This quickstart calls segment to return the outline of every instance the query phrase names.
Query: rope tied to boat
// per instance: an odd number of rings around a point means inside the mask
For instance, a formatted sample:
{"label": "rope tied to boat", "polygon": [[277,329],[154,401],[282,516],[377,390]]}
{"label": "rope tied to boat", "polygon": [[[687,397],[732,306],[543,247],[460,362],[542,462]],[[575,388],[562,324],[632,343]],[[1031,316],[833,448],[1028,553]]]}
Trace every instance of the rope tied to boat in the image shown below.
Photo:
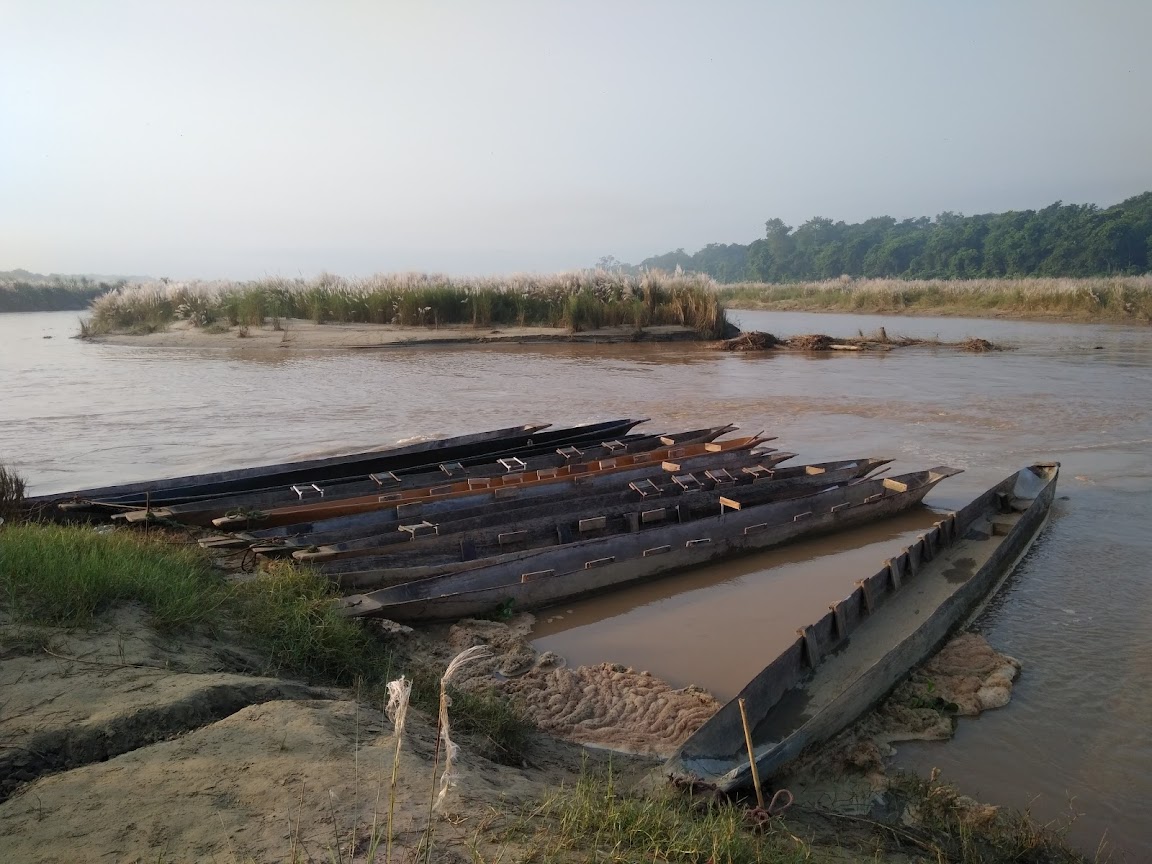
{"label": "rope tied to boat", "polygon": [[254,547],[250,546],[243,553],[240,563],[241,572],[248,573],[254,572],[258,564],[258,559]]}
{"label": "rope tied to boat", "polygon": [[793,805],[795,799],[793,794],[787,788],[780,788],[773,795],[766,807],[755,807],[745,812],[745,819],[751,823],[752,827],[758,829],[766,827],[771,821],[779,817]]}

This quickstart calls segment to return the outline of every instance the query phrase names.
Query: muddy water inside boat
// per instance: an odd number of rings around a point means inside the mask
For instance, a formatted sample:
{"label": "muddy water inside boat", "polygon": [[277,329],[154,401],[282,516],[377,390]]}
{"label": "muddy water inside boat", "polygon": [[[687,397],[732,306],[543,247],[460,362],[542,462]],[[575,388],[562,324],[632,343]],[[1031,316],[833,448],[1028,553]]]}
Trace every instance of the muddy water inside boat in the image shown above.
{"label": "muddy water inside boat", "polygon": [[885,326],[889,333],[957,339],[974,336],[1017,346],[1004,354],[962,354],[946,348],[904,349],[884,354],[728,354],[693,345],[557,345],[399,348],[365,352],[249,351],[240,340],[226,350],[144,349],[74,341],[76,313],[0,314],[0,459],[16,466],[40,492],[299,458],[541,420],[564,423],[649,415],[654,431],[733,421],[747,434],[766,428],[806,462],[869,454],[893,457],[893,473],[945,463],[967,470],[933,490],[922,509],[895,521],[683,575],[542,614],[537,640],[579,662],[612,660],[729,695],[807,623],[934,519],[1028,462],[1054,458],[1064,464],[1052,518],[1041,540],[979,624],[995,646],[1023,660],[1024,672],[1010,707],[961,724],[954,742],[901,746],[897,763],[920,768],[941,767],[946,777],[988,801],[1028,807],[1045,819],[1065,813],[1069,796],[1081,816],[1072,835],[1088,848],[1104,833],[1138,862],[1152,843],[1152,640],[1152,338],[1149,328],[979,320],[736,312],[745,327],[786,335],[817,331],[843,337]]}

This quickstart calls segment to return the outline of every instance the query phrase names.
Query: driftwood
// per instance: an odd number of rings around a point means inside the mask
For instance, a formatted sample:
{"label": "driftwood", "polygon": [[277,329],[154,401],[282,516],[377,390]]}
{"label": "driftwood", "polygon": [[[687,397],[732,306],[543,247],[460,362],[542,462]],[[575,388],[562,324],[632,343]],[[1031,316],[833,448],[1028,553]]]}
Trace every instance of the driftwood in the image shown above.
{"label": "driftwood", "polygon": [[901,336],[889,336],[883,327],[868,336],[861,332],[858,338],[837,339],[824,334],[807,334],[784,338],[760,331],[750,331],[714,344],[717,350],[740,352],[754,352],[774,350],[786,350],[811,352],[830,351],[886,351],[903,347],[944,347],[973,352],[982,352],[1006,350],[1005,348],[983,339],[971,338],[961,342],[949,343],[938,340]]}

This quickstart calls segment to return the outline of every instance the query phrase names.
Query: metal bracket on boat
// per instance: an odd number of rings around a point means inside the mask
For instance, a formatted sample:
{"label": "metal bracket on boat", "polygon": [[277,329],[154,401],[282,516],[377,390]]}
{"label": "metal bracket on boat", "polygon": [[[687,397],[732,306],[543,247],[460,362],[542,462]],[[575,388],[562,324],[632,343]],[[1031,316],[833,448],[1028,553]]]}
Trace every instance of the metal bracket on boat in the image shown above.
{"label": "metal bracket on boat", "polygon": [[626,451],[626,445],[619,441],[620,440],[613,440],[601,442],[601,446],[606,449],[610,453],[620,453]]}
{"label": "metal bracket on boat", "polygon": [[762,465],[746,467],[741,469],[742,473],[749,475],[753,478],[753,483],[771,480],[775,474],[775,471]]}
{"label": "metal bracket on boat", "polygon": [[673,549],[670,545],[664,545],[643,550],[642,557],[648,557],[669,552]]}
{"label": "metal bracket on boat", "polygon": [[574,446],[569,446],[567,447],[557,448],[555,452],[560,455],[568,461],[573,461],[583,456],[583,452]]}
{"label": "metal bracket on boat", "polygon": [[793,521],[796,522],[800,521],[803,518],[811,517],[813,514],[812,510],[806,512],[800,513],[794,516]]}
{"label": "metal bracket on boat", "polygon": [[582,532],[605,529],[607,521],[606,516],[602,516],[592,517],[578,520],[578,530]]}
{"label": "metal bracket on boat", "polygon": [[398,530],[409,534],[411,539],[423,536],[438,535],[438,525],[423,520],[422,522],[410,524],[400,524]]}
{"label": "metal bracket on boat", "polygon": [[440,470],[451,477],[456,473],[463,473],[464,469],[463,465],[459,462],[452,462],[448,463],[443,463],[439,465]]}
{"label": "metal bracket on boat", "polygon": [[304,499],[306,495],[317,494],[322,498],[325,496],[325,490],[316,483],[311,484],[293,485],[290,487],[298,496],[300,500]]}
{"label": "metal bracket on boat", "polygon": [[685,546],[687,548],[692,548],[698,546],[712,544],[712,538],[700,538],[686,541]]}
{"label": "metal bracket on boat", "polygon": [[705,475],[713,482],[718,485],[735,483],[736,478],[725,469],[713,469],[705,472]]}
{"label": "metal bracket on boat", "polygon": [[377,499],[377,503],[387,503],[397,501],[402,501],[403,497],[402,493],[397,492],[378,496]]}
{"label": "metal bracket on boat", "polygon": [[399,485],[401,481],[392,471],[369,474],[369,478],[380,486],[384,486]]}
{"label": "metal bracket on boat", "polygon": [[584,569],[586,570],[608,565],[615,561],[615,556],[610,556],[602,558],[596,559],[584,563]]}
{"label": "metal bracket on boat", "polygon": [[516,471],[524,471],[527,467],[527,463],[517,457],[507,457],[496,460],[509,472]]}
{"label": "metal bracket on boat", "polygon": [[638,493],[644,498],[661,495],[663,490],[649,478],[644,480],[634,481],[629,483],[629,488],[633,491]]}
{"label": "metal bracket on boat", "polygon": [[521,583],[524,583],[555,575],[555,570],[551,569],[548,570],[534,571],[521,574]]}
{"label": "metal bracket on boat", "polygon": [[692,474],[684,474],[682,475],[673,475],[672,481],[684,491],[694,491],[702,489],[702,485],[698,479]]}
{"label": "metal bracket on boat", "polygon": [[667,516],[667,508],[658,508],[641,512],[640,517],[642,523],[647,524],[666,520]]}
{"label": "metal bracket on boat", "polygon": [[521,494],[521,490],[514,486],[512,487],[498,488],[494,490],[493,495],[496,500],[500,500],[517,497]]}
{"label": "metal bracket on boat", "polygon": [[770,523],[759,523],[757,524],[751,525],[744,528],[744,535],[749,535],[768,529]]}
{"label": "metal bracket on boat", "polygon": [[884,497],[884,493],[882,492],[865,497],[864,502],[865,504],[874,502]]}
{"label": "metal bracket on boat", "polygon": [[875,597],[870,580],[864,580],[858,580],[854,583],[861,591],[863,597],[865,613],[871,615],[875,608]]}
{"label": "metal bracket on boat", "polygon": [[842,509],[847,508],[851,506],[851,502],[843,502],[839,504],[833,505],[830,509],[830,513],[835,513]]}
{"label": "metal bracket on boat", "polygon": [[455,490],[453,484],[445,484],[445,485],[429,487],[428,490],[428,495],[431,497],[439,496],[448,494]]}
{"label": "metal bracket on boat", "polygon": [[525,529],[508,532],[499,533],[497,538],[499,544],[504,545],[525,541],[529,532]]}
{"label": "metal bracket on boat", "polygon": [[402,518],[406,518],[422,514],[422,502],[418,501],[413,502],[401,503],[396,506],[396,515],[398,519]]}
{"label": "metal bracket on boat", "polygon": [[601,470],[611,469],[617,467],[617,459],[613,458],[608,459],[603,459],[598,461],[597,466]]}
{"label": "metal bracket on boat", "polygon": [[804,654],[810,667],[815,668],[819,665],[821,657],[818,641],[813,627],[810,625],[799,629],[795,632],[803,639]]}
{"label": "metal bracket on boat", "polygon": [[468,478],[467,483],[467,488],[470,490],[485,489],[490,488],[492,484],[490,478]]}

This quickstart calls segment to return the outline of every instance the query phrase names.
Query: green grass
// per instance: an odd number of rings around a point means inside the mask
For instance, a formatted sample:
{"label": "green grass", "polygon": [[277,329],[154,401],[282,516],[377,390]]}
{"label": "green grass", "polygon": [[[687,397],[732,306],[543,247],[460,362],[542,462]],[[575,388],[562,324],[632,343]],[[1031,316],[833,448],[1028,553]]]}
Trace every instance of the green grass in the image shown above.
{"label": "green grass", "polygon": [[316,572],[284,563],[276,563],[250,580],[235,585],[226,609],[252,643],[267,659],[267,672],[271,674],[286,672],[340,685],[386,681],[394,671],[391,652],[359,623],[340,615],[333,603],[335,591],[330,581]]}
{"label": "green grass", "polygon": [[126,532],[99,533],[94,529],[47,524],[31,524],[0,527],[0,604],[17,621],[65,627],[87,626],[101,613],[121,604],[138,602],[147,609],[161,630],[211,621],[228,594],[223,581],[202,556],[188,547],[179,547]]}
{"label": "green grass", "polygon": [[0,463],[0,520],[13,519],[20,515],[23,509],[26,487],[26,482],[23,477]]}
{"label": "green grass", "polygon": [[1125,277],[946,280],[848,279],[786,284],[746,283],[723,287],[718,293],[721,302],[733,308],[876,313],[930,314],[951,314],[975,316],[1062,317],[1106,321],[1152,323],[1152,276]]}
{"label": "green grass", "polygon": [[512,829],[511,836],[527,838],[531,852],[521,860],[548,864],[577,861],[620,862],[692,862],[703,864],[793,864],[820,859],[809,844],[785,830],[781,822],[770,824],[764,830],[753,830],[742,809],[732,804],[716,801],[694,803],[691,799],[670,789],[650,796],[621,794],[612,776],[598,777],[586,772],[574,787],[561,789],[531,811]]}
{"label": "green grass", "polygon": [[641,327],[677,324],[696,329],[706,338],[719,338],[725,323],[723,308],[717,299],[716,284],[706,276],[626,275],[601,271],[583,271],[575,273],[503,278],[465,278],[418,274],[382,275],[362,280],[351,280],[325,275],[312,280],[269,280],[241,283],[144,283],[125,286],[97,299],[87,326],[92,335],[114,332],[153,332],[180,318],[206,328],[218,322],[233,326],[262,326],[268,319],[297,318],[317,322],[392,324],[403,326],[441,327],[546,326],[580,331],[609,326]]}

